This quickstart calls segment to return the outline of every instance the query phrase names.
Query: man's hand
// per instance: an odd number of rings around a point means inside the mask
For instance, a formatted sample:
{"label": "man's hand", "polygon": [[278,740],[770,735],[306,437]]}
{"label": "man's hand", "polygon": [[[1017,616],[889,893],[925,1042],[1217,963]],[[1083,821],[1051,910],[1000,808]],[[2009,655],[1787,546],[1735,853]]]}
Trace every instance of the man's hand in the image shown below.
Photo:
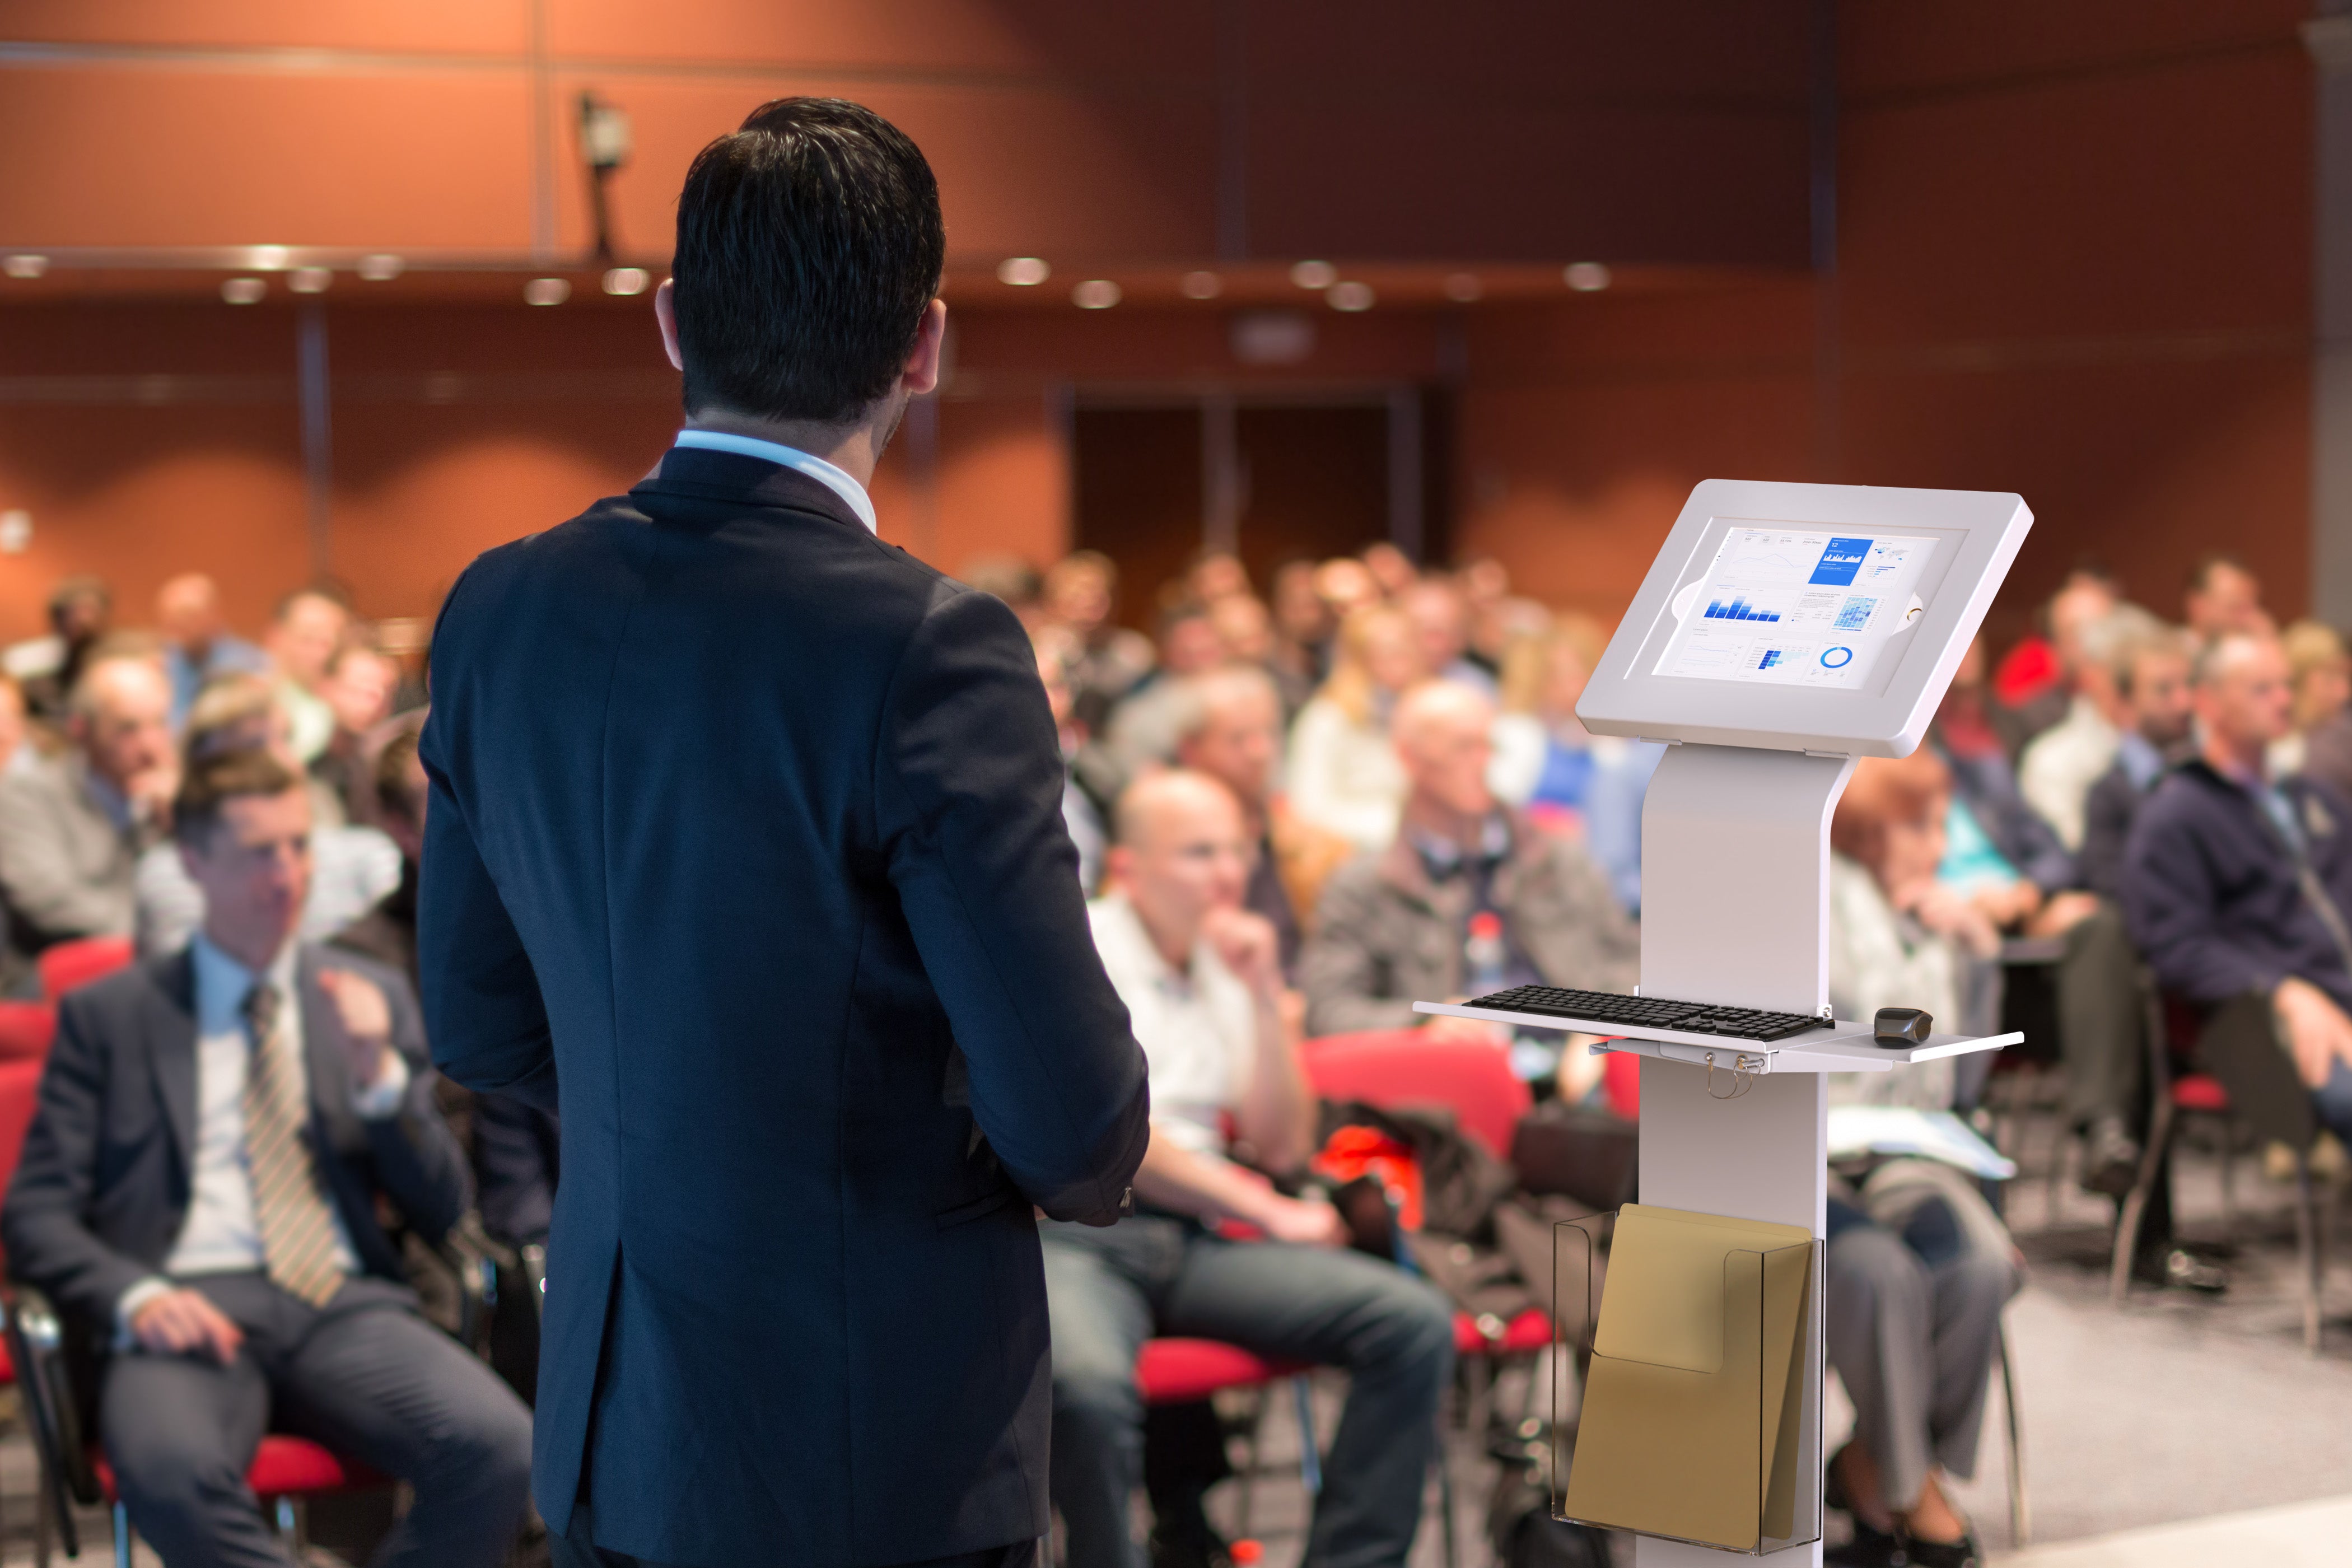
{"label": "man's hand", "polygon": [[2305,1084],[2315,1090],[2325,1085],[2337,1059],[2352,1065],[2352,1021],[2326,993],[2301,978],[2291,976],[2280,982],[2272,994],[2275,1019]]}
{"label": "man's hand", "polygon": [[242,1331],[202,1293],[187,1288],[175,1288],[157,1295],[142,1304],[129,1324],[133,1339],[143,1350],[159,1354],[206,1354],[225,1367],[233,1362],[243,1341]]}
{"label": "man's hand", "polygon": [[349,972],[320,968],[317,975],[320,984],[334,1003],[341,1026],[341,1042],[356,1088],[363,1091],[373,1087],[384,1071],[390,1051],[391,1017],[389,1005],[381,989],[362,976]]}
{"label": "man's hand", "polygon": [[1221,908],[1211,910],[1202,921],[1202,933],[1218,957],[1257,997],[1272,998],[1282,990],[1278,937],[1272,924],[1262,917],[1242,909]]}
{"label": "man's hand", "polygon": [[2000,934],[1976,900],[1928,878],[1896,891],[1889,900],[1897,910],[1910,914],[1931,931],[1952,940],[1979,958],[1990,958],[1999,952]]}
{"label": "man's hand", "polygon": [[2027,922],[2024,934],[2038,937],[2062,936],[2096,912],[2099,906],[2096,895],[2083,890],[2063,890],[2053,895]]}
{"label": "man's hand", "polygon": [[1309,1246],[1338,1247],[1346,1246],[1351,1238],[1345,1221],[1333,1205],[1318,1198],[1300,1200],[1268,1192],[1260,1212],[1246,1216],[1275,1240]]}
{"label": "man's hand", "polygon": [[180,780],[176,761],[168,761],[132,775],[122,787],[125,799],[137,821],[168,827],[171,805],[177,792]]}

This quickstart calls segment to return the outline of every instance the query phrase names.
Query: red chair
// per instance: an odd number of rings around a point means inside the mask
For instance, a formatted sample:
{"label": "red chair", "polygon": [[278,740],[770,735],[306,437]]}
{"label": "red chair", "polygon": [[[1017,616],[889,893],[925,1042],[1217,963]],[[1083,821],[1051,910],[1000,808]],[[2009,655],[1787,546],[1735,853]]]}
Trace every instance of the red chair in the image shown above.
{"label": "red chair", "polygon": [[[1291,1384],[1302,1438],[1301,1478],[1310,1497],[1320,1491],[1320,1472],[1307,1365],[1270,1360],[1221,1341],[1168,1336],[1145,1342],[1135,1368],[1138,1386],[1147,1405],[1186,1404],[1204,1400],[1222,1391],[1256,1388],[1286,1380]],[[1247,1456],[1242,1472],[1235,1545],[1249,1538],[1254,1487],[1258,1468],[1258,1433],[1263,1404],[1247,1426]]]}
{"label": "red chair", "polygon": [[45,1060],[56,1028],[56,1009],[48,1003],[0,1001],[0,1062],[20,1060]]}
{"label": "red chair", "polygon": [[35,961],[45,994],[53,1003],[75,988],[102,978],[130,964],[135,957],[133,943],[128,937],[94,937],[57,943],[43,951]]}
{"label": "red chair", "polygon": [[1315,1093],[1327,1100],[1356,1100],[1385,1110],[1433,1105],[1452,1110],[1460,1130],[1498,1158],[1507,1158],[1515,1128],[1533,1104],[1529,1089],[1511,1072],[1507,1052],[1503,1047],[1460,1041],[1433,1041],[1417,1028],[1331,1036],[1302,1042],[1302,1067]]}

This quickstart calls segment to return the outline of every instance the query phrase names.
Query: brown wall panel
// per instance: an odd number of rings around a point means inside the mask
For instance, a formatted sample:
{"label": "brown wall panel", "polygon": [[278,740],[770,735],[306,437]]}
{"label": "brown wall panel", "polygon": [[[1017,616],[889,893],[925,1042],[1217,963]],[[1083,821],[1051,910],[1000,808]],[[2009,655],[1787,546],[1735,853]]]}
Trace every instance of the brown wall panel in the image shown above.
{"label": "brown wall panel", "polygon": [[1159,5],[1104,5],[1087,0],[865,0],[851,5],[804,0],[703,0],[692,5],[653,8],[631,0],[549,0],[550,46],[560,56],[624,57],[651,61],[733,62],[751,67],[769,62],[793,69],[838,65],[970,76],[989,73],[1204,77],[1214,68],[1213,5],[1205,0]]}
{"label": "brown wall panel", "polygon": [[2264,55],[2173,69],[1946,100],[1850,115],[1843,142],[1841,249],[1846,331],[1860,343],[2302,327],[2309,313],[2312,97],[2308,62]]}
{"label": "brown wall panel", "polygon": [[2059,78],[2135,68],[2144,61],[2187,56],[2298,48],[2294,28],[2315,10],[2309,0],[2074,0],[2054,5],[2045,0],[1847,0],[1840,5],[1840,77],[1844,92],[1854,95],[1947,90],[1971,82],[2028,77]]}
{"label": "brown wall panel", "polygon": [[206,246],[262,244],[518,248],[529,241],[529,100],[523,79],[465,75],[333,77],[79,68],[0,70],[0,144],[19,151],[0,162],[0,243],[48,246]]}
{"label": "brown wall panel", "polygon": [[1035,254],[1064,261],[1204,256],[1213,249],[1213,117],[1204,98],[1163,92],[1085,93],[1038,89],[886,84],[807,76],[729,79],[562,78],[559,101],[566,107],[558,196],[561,234],[574,249],[589,240],[584,175],[580,174],[568,116],[580,89],[587,86],[632,114],[637,143],[635,158],[611,183],[618,247],[631,256],[666,257],[672,247],[677,194],[693,155],[768,99],[806,93],[851,97],[889,118],[921,146],[940,183],[950,256],[992,263],[1004,256]]}
{"label": "brown wall panel", "polygon": [[530,46],[530,0],[404,0],[394,5],[350,0],[320,5],[317,0],[12,0],[0,13],[0,38],[57,42],[211,47],[291,47],[441,53],[492,51],[520,54]]}

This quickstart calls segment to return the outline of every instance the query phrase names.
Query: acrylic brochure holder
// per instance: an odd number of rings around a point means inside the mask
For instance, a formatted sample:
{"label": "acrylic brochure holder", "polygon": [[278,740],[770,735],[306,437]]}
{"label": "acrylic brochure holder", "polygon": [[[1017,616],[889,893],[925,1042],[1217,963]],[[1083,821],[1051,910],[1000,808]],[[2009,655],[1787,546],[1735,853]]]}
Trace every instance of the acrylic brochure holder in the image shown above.
{"label": "acrylic brochure holder", "polygon": [[[1798,1484],[1806,1370],[1814,1360],[1821,1249],[1806,1229],[1630,1204],[1617,1213],[1555,1226],[1555,1342],[1577,1347],[1584,1370],[1578,1420],[1554,1422],[1552,1512],[1560,1518],[1693,1547],[1758,1556],[1816,1543],[1822,1533],[1819,1488]],[[1613,1220],[1614,1237],[1604,1282],[1599,1233]]]}
{"label": "acrylic brochure holder", "polygon": [[[1716,1040],[1526,1016],[1496,1016],[1510,1026],[1615,1035],[1601,1047],[1641,1055],[1637,1204],[1626,1209],[1598,1306],[1586,1283],[1555,1280],[1564,1344],[1589,1348],[1583,1426],[1559,1461],[1557,1507],[1634,1531],[1636,1568],[1691,1568],[1734,1551],[1794,1565],[1821,1563],[1828,1072],[1885,1071],[1934,1057],[1997,1047],[2019,1037],[1938,1035],[1916,1047],[1880,1050],[1864,1023],[1832,1021],[1829,1006],[1829,823],[1859,758],[1906,756],[1919,742],[2032,521],[2017,495],[1710,479],[1695,488],[1589,682],[1577,711],[1591,731],[1668,743],[1643,798],[1640,993],[1653,997],[1813,1016],[1826,1026],[1770,1042]],[[1687,1254],[1668,1267],[1635,1261],[1675,1227],[1750,1227],[1719,1238],[1702,1289]],[[1562,1239],[1556,1268],[1598,1273],[1591,1227]],[[1643,1293],[1680,1329],[1640,1332]],[[1420,1012],[1496,1016],[1432,998]],[[1662,1422],[1625,1412],[1675,1411],[1672,1447]],[[1578,1302],[1591,1326],[1568,1331]]]}

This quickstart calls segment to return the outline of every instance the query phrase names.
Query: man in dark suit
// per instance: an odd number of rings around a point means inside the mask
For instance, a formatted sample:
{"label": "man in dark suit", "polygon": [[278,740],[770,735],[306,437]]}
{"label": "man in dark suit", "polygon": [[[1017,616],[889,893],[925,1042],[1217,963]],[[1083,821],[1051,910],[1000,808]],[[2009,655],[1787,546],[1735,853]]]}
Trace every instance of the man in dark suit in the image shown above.
{"label": "man in dark suit", "polygon": [[1020,1563],[1045,1530],[1050,1381],[1045,1292],[1033,1205],[1059,1219],[1111,1220],[1149,1139],[1145,1064],[1092,943],[1061,808],[1062,761],[1032,651],[1013,612],[878,542],[865,482],[908,401],[935,385],[945,308],[934,299],[944,247],[935,184],[919,151],[870,110],[831,100],[770,103],[697,157],[680,199],[673,275],[655,307],[683,384],[688,426],[646,482],[557,528],[484,554],[454,587],[436,637],[420,940],[429,1032],[437,1058],[460,1081],[561,1107],[563,1178],[555,1200],[537,1403],[536,1497],[572,1562],[838,1565]]}
{"label": "man in dark suit", "polygon": [[401,977],[368,961],[292,942],[308,890],[310,804],[300,777],[266,752],[218,755],[193,767],[173,809],[185,865],[206,896],[205,927],[189,948],[69,994],[0,1226],[12,1270],[89,1323],[107,1354],[100,1386],[100,1432],[134,1525],[171,1564],[287,1565],[242,1477],[264,1430],[282,1426],[414,1484],[416,1499],[378,1563],[488,1568],[503,1559],[527,1506],[529,1414],[488,1370],[420,1316],[378,1212],[383,1203],[428,1239],[445,1234],[469,1200],[464,1161],[434,1108],[416,1005]]}

